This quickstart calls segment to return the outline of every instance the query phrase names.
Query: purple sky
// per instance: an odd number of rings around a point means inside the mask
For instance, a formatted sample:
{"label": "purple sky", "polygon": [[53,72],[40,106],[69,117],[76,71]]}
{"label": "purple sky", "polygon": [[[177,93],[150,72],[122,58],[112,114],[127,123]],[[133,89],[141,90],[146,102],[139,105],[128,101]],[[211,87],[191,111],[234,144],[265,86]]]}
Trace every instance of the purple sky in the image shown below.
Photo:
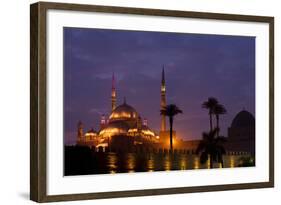
{"label": "purple sky", "polygon": [[215,97],[227,108],[227,114],[221,117],[221,127],[223,135],[227,136],[227,130],[236,114],[244,108],[255,115],[255,37],[250,37],[215,35],[188,34],[157,32],[72,28],[64,28],[64,109],[65,143],[70,144],[75,142],[77,122],[81,120],[84,124],[85,132],[91,128],[99,129],[100,114],[109,114],[111,107],[111,83],[112,73],[115,72],[117,95],[117,104],[121,104],[126,96],[127,103],[134,107],[142,117],[148,119],[148,125],[157,132],[160,128],[160,87],[162,66],[165,66],[167,98],[167,104],[174,103],[183,110],[183,114],[175,117],[175,127],[178,136],[187,140],[201,138],[201,132],[209,130],[209,120],[207,110],[201,108],[201,103],[211,96]]}

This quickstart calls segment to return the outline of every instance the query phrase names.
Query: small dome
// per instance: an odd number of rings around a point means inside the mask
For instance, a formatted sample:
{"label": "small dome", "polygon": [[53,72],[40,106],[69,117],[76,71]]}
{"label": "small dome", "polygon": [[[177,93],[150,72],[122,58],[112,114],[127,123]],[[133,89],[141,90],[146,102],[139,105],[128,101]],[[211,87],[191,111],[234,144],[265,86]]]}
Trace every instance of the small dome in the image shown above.
{"label": "small dome", "polygon": [[86,138],[88,136],[97,136],[97,132],[92,128],[93,129],[88,130],[85,134]]}
{"label": "small dome", "polygon": [[231,127],[233,128],[250,127],[254,127],[255,125],[255,119],[253,115],[249,112],[245,110],[244,110],[240,112],[235,116],[235,117],[232,122]]}
{"label": "small dome", "polygon": [[121,121],[115,121],[117,122],[112,122],[108,124],[105,128],[101,130],[99,134],[105,137],[109,136],[125,134],[128,132],[129,126],[125,123]]}
{"label": "small dome", "polygon": [[129,105],[124,102],[123,104],[115,108],[111,114],[109,118],[111,120],[120,120],[133,119],[137,119],[138,116],[136,111],[133,107]]}
{"label": "small dome", "polygon": [[98,133],[92,128],[85,133]]}
{"label": "small dome", "polygon": [[157,135],[154,133],[155,132],[151,130],[148,126],[144,125],[142,127],[142,133],[147,136],[152,136],[153,137]]}

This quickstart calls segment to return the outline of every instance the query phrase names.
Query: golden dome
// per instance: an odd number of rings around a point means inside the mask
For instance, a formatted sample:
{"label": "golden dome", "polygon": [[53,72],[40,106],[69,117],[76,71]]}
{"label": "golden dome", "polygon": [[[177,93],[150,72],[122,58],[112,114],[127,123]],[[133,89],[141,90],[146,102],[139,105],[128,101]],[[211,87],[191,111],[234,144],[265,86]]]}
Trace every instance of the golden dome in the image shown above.
{"label": "golden dome", "polygon": [[137,112],[136,111],[133,107],[129,105],[124,102],[123,104],[115,108],[111,114],[109,118],[110,121],[121,120],[127,120],[131,119],[132,120],[136,120],[138,116]]}
{"label": "golden dome", "polygon": [[129,127],[125,122],[119,121],[120,122],[116,121],[117,122],[112,122],[108,124],[106,128],[102,129],[99,133],[99,135],[103,136],[104,137],[110,137],[110,136],[126,134],[128,131]]}
{"label": "golden dome", "polygon": [[136,136],[155,137],[156,135],[149,127],[142,124],[143,123],[141,118],[135,109],[131,106],[127,104],[125,100],[124,99],[124,103],[115,108],[109,117],[109,121],[107,125],[102,129],[100,130],[99,135],[99,136],[104,137],[110,137],[118,135]]}

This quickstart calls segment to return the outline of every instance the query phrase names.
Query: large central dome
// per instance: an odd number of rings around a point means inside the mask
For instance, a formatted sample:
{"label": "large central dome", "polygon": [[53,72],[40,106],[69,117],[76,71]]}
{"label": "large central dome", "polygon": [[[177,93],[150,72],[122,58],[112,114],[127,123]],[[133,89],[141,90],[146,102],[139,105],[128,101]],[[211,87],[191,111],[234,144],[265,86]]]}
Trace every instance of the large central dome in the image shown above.
{"label": "large central dome", "polygon": [[136,111],[133,107],[129,105],[124,102],[123,104],[115,108],[111,114],[109,118],[111,121],[120,120],[137,119],[138,115]]}

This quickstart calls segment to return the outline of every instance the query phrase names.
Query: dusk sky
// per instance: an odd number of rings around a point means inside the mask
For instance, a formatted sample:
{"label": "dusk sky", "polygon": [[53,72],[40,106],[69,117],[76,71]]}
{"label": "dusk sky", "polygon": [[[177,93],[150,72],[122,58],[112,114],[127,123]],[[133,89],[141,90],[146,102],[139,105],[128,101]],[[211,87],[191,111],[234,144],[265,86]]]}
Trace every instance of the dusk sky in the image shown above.
{"label": "dusk sky", "polygon": [[255,115],[255,37],[215,35],[137,31],[108,30],[102,29],[64,28],[64,112],[65,142],[69,144],[76,142],[77,123],[80,119],[84,125],[84,132],[94,127],[95,131],[99,129],[100,115],[109,114],[111,109],[111,79],[114,71],[116,80],[117,105],[122,104],[125,96],[128,104],[134,107],[143,118],[147,118],[149,127],[156,131],[160,130],[160,91],[162,67],[165,66],[167,104],[175,103],[184,113],[175,117],[175,128],[178,137],[188,140],[201,138],[202,132],[209,130],[209,122],[208,111],[200,106],[209,97],[215,97],[227,108],[227,113],[221,117],[221,134],[227,137],[227,130],[236,114],[244,109]]}

